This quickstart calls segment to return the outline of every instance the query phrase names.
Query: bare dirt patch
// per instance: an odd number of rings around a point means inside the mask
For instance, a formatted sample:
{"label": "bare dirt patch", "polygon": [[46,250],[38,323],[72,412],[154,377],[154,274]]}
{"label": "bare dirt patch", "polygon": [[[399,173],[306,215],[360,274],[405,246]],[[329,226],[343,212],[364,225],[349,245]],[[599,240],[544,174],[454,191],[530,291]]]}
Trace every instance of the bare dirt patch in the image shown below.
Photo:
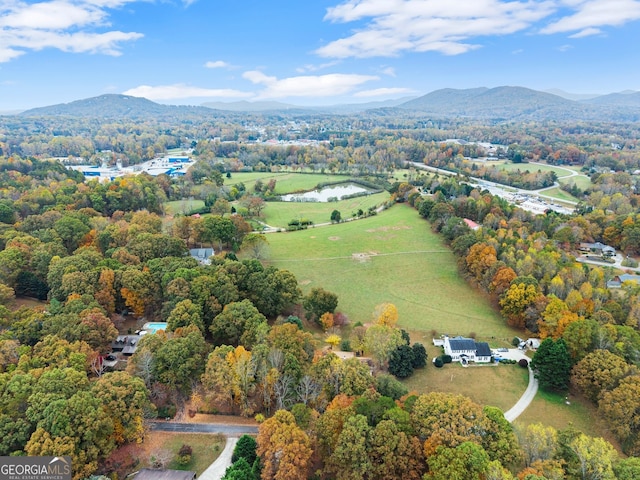
{"label": "bare dirt patch", "polygon": [[372,257],[377,255],[377,252],[373,251],[368,251],[370,252],[360,252],[352,253],[352,259],[353,259],[360,262],[365,262],[369,261]]}
{"label": "bare dirt patch", "polygon": [[332,241],[337,241],[341,239],[340,237],[336,236],[331,236],[327,238]]}
{"label": "bare dirt patch", "polygon": [[308,280],[304,280],[297,282],[300,284],[298,285],[304,286],[309,285],[311,282],[311,280],[310,280],[306,279]]}

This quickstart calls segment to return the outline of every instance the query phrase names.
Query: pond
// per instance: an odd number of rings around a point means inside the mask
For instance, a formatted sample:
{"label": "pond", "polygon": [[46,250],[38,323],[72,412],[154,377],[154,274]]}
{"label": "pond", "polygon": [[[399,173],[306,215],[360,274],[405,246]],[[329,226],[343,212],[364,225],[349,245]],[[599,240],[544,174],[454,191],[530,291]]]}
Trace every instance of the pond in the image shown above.
{"label": "pond", "polygon": [[343,183],[345,184],[334,185],[323,188],[301,193],[288,194],[281,197],[281,201],[293,202],[291,201],[304,202],[328,202],[335,199],[339,200],[347,196],[357,194],[368,194],[373,193],[373,191],[355,183]]}

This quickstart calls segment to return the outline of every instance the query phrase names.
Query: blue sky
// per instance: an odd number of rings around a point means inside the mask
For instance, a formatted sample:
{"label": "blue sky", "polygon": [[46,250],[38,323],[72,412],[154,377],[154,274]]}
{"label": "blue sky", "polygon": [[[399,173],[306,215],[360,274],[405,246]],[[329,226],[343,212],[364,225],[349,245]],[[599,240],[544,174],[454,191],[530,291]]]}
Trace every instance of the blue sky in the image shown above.
{"label": "blue sky", "polygon": [[159,103],[196,105],[208,101],[276,101],[305,105],[365,102],[425,94],[440,88],[465,88],[515,85],[541,90],[556,88],[575,93],[605,93],[640,89],[640,0],[40,0],[0,0],[0,111],[31,108],[112,93],[142,96]]}

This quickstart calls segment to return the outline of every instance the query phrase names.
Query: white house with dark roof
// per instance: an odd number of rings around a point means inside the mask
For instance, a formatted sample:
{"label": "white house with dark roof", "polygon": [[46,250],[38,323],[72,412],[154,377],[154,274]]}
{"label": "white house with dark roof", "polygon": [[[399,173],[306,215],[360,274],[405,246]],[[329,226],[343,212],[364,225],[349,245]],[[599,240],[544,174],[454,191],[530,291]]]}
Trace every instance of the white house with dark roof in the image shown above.
{"label": "white house with dark roof", "polygon": [[214,249],[209,247],[210,248],[197,248],[189,250],[190,256],[197,260],[201,265],[210,265],[211,263],[210,257],[211,257],[215,254]]}
{"label": "white house with dark roof", "polygon": [[453,361],[459,361],[463,363],[470,362],[483,363],[487,363],[491,362],[491,350],[487,342],[477,342],[472,339],[459,336],[451,338],[447,336],[444,339],[444,353],[452,358]]}

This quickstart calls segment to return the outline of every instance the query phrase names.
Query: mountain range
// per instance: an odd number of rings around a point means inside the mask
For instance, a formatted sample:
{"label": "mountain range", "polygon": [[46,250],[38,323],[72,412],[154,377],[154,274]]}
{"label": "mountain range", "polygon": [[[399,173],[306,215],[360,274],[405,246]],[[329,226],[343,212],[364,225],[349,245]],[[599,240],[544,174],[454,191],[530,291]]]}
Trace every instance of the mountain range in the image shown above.
{"label": "mountain range", "polygon": [[117,118],[143,118],[147,117],[185,119],[232,117],[242,113],[259,114],[286,114],[293,115],[326,114],[347,115],[368,112],[378,115],[427,115],[439,117],[459,117],[473,119],[489,119],[494,121],[560,120],[616,121],[625,122],[640,120],[640,92],[624,92],[598,96],[576,96],[565,92],[549,93],[516,86],[502,86],[493,88],[451,89],[440,89],[419,97],[367,103],[338,105],[318,107],[302,106],[277,102],[210,102],[199,106],[169,105],[159,104],[143,98],[113,94],[108,94],[73,102],[28,110],[18,114],[25,117],[66,116]]}

